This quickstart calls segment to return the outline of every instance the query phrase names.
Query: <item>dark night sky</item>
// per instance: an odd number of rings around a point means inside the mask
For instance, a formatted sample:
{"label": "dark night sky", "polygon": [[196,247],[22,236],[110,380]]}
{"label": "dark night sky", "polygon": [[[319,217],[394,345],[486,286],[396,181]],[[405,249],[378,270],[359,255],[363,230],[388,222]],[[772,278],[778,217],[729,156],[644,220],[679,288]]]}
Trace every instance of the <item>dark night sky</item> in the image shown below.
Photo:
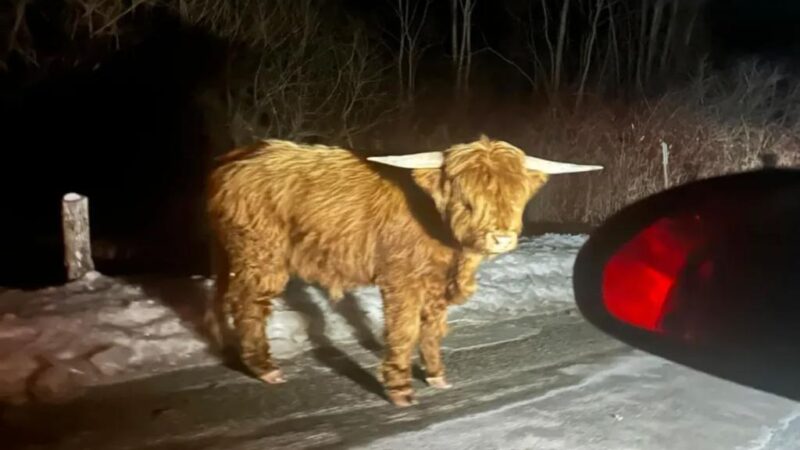
{"label": "dark night sky", "polygon": [[714,0],[709,3],[707,11],[711,31],[719,43],[734,51],[755,52],[771,54],[780,53],[800,56],[800,1],[794,0]]}

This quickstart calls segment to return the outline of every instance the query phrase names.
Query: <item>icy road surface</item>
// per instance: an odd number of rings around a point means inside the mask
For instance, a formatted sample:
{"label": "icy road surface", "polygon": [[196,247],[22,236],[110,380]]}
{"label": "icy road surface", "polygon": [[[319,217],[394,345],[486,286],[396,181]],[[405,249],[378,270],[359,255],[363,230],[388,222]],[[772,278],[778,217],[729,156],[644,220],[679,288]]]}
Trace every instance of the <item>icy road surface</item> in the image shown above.
{"label": "icy road surface", "polygon": [[461,324],[453,332],[445,355],[454,389],[437,392],[418,382],[420,405],[407,409],[396,409],[383,400],[373,376],[378,358],[355,344],[320,350],[294,359],[286,368],[291,381],[281,386],[266,386],[222,367],[197,367],[93,389],[73,402],[62,405],[27,404],[4,411],[3,449],[130,449],[298,449],[323,448],[404,449],[555,449],[562,450],[733,449],[788,450],[800,448],[800,404],[723,381],[627,348],[596,331],[575,314],[563,313],[486,323]]}
{"label": "icy road surface", "polygon": [[[61,401],[81,395],[87,386],[114,382],[197,365],[214,363],[205,343],[196,333],[207,297],[213,294],[214,282],[206,279],[122,280],[91,273],[84,279],[70,284],[33,291],[0,290],[0,402]],[[478,274],[479,291],[464,305],[450,309],[449,320],[454,323],[477,319],[486,320],[533,315],[562,310],[574,306],[570,277],[576,254],[586,236],[551,234],[521,241],[518,250],[485,263]],[[273,355],[280,360],[291,359],[314,347],[357,342],[372,349],[380,347],[383,323],[382,304],[377,287],[370,287],[356,290],[334,306],[319,289],[292,281],[285,293],[273,302],[274,311],[266,324]]]}
{"label": "icy road surface", "polygon": [[314,288],[294,284],[279,305],[268,330],[290,382],[270,387],[214,362],[191,330],[209,282],[187,280],[155,285],[110,279],[97,275],[84,282],[32,292],[0,291],[0,400],[0,440],[0,449],[295,449],[318,448],[411,449],[471,448],[478,449],[704,449],[800,449],[800,404],[721,380],[627,348],[591,327],[574,310],[570,278],[574,257],[585,237],[550,235],[522,242],[521,249],[487,264],[480,272],[480,292],[463,307],[451,310],[451,333],[445,342],[444,356],[453,390],[435,391],[416,381],[420,405],[400,410],[387,403],[374,376],[380,357],[380,303],[374,289],[363,289],[333,308]]}

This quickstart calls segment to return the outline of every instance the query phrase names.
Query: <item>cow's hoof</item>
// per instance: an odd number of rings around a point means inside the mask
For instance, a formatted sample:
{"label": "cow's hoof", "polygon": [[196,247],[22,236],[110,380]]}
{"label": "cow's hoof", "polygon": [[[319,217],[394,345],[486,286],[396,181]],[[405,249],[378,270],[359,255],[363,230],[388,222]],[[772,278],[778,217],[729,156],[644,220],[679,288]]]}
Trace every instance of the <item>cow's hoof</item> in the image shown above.
{"label": "cow's hoof", "polygon": [[413,390],[409,389],[405,389],[398,391],[390,392],[388,395],[390,401],[397,407],[407,407],[418,404],[417,400],[415,399]]}
{"label": "cow's hoof", "polygon": [[276,384],[285,383],[286,379],[284,375],[280,369],[274,369],[260,376],[259,375],[259,379],[269,384]]}
{"label": "cow's hoof", "polygon": [[448,389],[452,388],[452,384],[447,382],[444,376],[438,377],[427,377],[426,380],[427,384],[432,387],[438,389]]}

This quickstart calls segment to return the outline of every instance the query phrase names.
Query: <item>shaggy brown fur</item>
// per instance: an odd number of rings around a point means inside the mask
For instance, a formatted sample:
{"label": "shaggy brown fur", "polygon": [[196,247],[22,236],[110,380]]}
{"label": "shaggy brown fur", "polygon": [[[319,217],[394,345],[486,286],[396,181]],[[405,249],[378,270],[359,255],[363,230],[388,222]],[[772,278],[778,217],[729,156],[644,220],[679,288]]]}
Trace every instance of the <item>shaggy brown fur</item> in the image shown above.
{"label": "shaggy brown fur", "polygon": [[[411,383],[411,358],[418,343],[430,385],[447,388],[439,345],[446,332],[446,306],[464,302],[476,289],[475,274],[484,256],[513,249],[521,229],[524,206],[546,181],[548,175],[524,169],[524,153],[509,143],[482,138],[475,142],[453,146],[446,153],[442,169],[401,169],[367,161],[342,148],[305,145],[270,139],[230,153],[210,177],[209,212],[224,257],[217,271],[218,294],[207,317],[216,328],[216,336],[224,342],[230,332],[239,345],[239,355],[248,369],[268,383],[284,381],[270,355],[264,331],[272,299],[281,294],[291,275],[322,286],[336,299],[357,286],[376,284],[382,294],[385,318],[385,355],[380,376],[394,404],[405,405],[413,402]],[[509,244],[498,252],[495,237],[502,236]],[[225,328],[230,314],[233,320],[233,331]]]}

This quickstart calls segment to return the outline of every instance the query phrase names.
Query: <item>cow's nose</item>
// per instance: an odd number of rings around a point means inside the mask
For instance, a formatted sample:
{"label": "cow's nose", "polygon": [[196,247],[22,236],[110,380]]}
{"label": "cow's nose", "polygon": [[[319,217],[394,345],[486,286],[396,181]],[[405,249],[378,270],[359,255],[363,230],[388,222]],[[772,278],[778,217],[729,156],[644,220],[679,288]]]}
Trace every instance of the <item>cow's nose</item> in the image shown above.
{"label": "cow's nose", "polygon": [[490,248],[489,250],[495,253],[504,252],[510,250],[515,246],[517,238],[516,234],[509,232],[493,232],[486,237]]}
{"label": "cow's nose", "polygon": [[496,245],[502,247],[506,247],[512,243],[513,239],[511,236],[505,235],[498,235],[496,234],[492,236],[494,240]]}

